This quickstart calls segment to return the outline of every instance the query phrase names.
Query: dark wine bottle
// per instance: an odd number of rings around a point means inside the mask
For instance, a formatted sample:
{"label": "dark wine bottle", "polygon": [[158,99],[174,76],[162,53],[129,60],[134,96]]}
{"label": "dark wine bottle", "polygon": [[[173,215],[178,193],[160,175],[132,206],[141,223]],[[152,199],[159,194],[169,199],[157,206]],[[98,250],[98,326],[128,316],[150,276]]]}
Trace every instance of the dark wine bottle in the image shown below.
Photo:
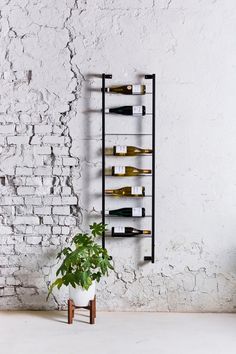
{"label": "dark wine bottle", "polygon": [[120,106],[122,107],[108,108],[105,111],[106,113],[110,113],[123,115],[132,116],[144,116],[146,113],[146,107],[144,106]]}
{"label": "dark wine bottle", "polygon": [[146,86],[144,85],[139,84],[135,85],[128,85],[116,86],[105,88],[105,91],[109,93],[116,93],[128,95],[142,95],[146,93]]}
{"label": "dark wine bottle", "polygon": [[151,233],[151,231],[149,230],[142,230],[136,229],[132,227],[128,227],[118,226],[116,227],[112,227],[111,234],[114,237],[134,237],[140,235],[150,235]]}
{"label": "dark wine bottle", "polygon": [[105,211],[105,215],[109,216],[109,215],[113,216],[128,217],[145,217],[145,208],[139,208],[141,207],[136,208],[126,207],[127,208],[123,208],[112,210],[107,210]]}

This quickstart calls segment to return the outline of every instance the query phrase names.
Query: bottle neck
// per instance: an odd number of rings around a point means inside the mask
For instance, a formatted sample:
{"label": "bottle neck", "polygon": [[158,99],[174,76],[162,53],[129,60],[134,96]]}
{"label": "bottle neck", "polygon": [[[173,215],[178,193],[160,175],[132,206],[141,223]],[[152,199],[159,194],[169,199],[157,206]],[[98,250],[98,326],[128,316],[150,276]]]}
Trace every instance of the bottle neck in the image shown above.
{"label": "bottle neck", "polygon": [[104,192],[107,194],[113,194],[114,193],[112,189],[108,189]]}
{"label": "bottle neck", "polygon": [[153,150],[151,149],[143,149],[142,151],[143,153],[147,153],[148,154],[153,152]]}
{"label": "bottle neck", "polygon": [[146,235],[150,235],[151,233],[151,231],[149,230],[143,230],[142,233]]}
{"label": "bottle neck", "polygon": [[151,170],[149,169],[142,169],[141,171],[146,174],[150,174],[151,172]]}

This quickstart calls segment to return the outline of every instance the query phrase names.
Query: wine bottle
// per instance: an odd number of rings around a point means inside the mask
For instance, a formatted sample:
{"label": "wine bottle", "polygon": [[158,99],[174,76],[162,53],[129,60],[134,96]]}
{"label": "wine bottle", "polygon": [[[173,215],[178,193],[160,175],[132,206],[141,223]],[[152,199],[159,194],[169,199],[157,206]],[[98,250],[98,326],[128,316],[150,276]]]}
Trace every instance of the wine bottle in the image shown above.
{"label": "wine bottle", "polygon": [[120,107],[110,108],[105,110],[105,113],[109,113],[125,115],[130,116],[144,116],[146,113],[146,107],[144,106],[122,106]]}
{"label": "wine bottle", "polygon": [[136,156],[144,154],[150,154],[152,153],[152,149],[144,149],[133,146],[123,146],[119,145],[117,146],[113,146],[113,155],[118,156]]}
{"label": "wine bottle", "polygon": [[124,197],[144,197],[145,195],[145,187],[141,186],[137,186],[131,187],[132,186],[127,186],[117,189],[109,189],[105,190],[105,194],[110,195]]}
{"label": "wine bottle", "polygon": [[112,175],[115,176],[133,176],[146,175],[151,174],[151,170],[149,169],[140,169],[135,167],[129,166],[112,166]]}
{"label": "wine bottle", "polygon": [[116,93],[128,95],[142,95],[146,93],[146,86],[144,85],[139,84],[137,85],[128,85],[116,86],[105,88],[105,92],[112,93]]}
{"label": "wine bottle", "polygon": [[107,210],[105,211],[105,215],[109,216],[109,215],[113,216],[128,217],[145,217],[145,208],[139,208],[141,207],[136,208],[126,207],[127,208],[123,208],[112,210]]}
{"label": "wine bottle", "polygon": [[119,226],[117,227],[112,227],[111,234],[114,237],[133,237],[144,234],[145,235],[150,235],[151,233],[151,231],[149,230],[142,230],[136,229],[132,227],[127,227]]}

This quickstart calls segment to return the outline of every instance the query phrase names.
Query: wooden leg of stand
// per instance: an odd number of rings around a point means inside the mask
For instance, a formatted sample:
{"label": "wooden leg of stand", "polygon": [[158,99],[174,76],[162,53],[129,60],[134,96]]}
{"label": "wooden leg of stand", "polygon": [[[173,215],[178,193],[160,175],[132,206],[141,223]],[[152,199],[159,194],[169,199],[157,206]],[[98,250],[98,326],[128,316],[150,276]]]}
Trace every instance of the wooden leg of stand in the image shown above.
{"label": "wooden leg of stand", "polygon": [[95,294],[94,301],[94,316],[96,319],[96,296]]}
{"label": "wooden leg of stand", "polygon": [[73,313],[74,309],[73,302],[70,298],[68,301],[68,324],[72,324],[73,322]]}
{"label": "wooden leg of stand", "polygon": [[90,305],[90,324],[94,324],[95,322],[95,318],[94,313],[95,305],[94,307],[95,303],[95,302],[94,300],[90,300],[89,307]]}

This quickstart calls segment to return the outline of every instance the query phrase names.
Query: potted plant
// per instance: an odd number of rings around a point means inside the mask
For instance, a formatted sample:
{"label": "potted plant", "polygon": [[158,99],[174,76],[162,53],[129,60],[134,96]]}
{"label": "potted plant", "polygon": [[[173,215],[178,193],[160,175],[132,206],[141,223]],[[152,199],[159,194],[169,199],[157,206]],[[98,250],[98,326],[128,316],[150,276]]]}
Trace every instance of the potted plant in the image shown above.
{"label": "potted plant", "polygon": [[49,287],[48,298],[52,292],[54,287],[60,289],[62,285],[69,286],[69,295],[76,306],[87,306],[90,300],[94,299],[95,293],[95,284],[100,281],[101,277],[108,274],[109,269],[114,269],[110,262],[110,257],[106,249],[103,249],[100,245],[96,243],[95,239],[97,236],[101,236],[104,231],[106,226],[101,223],[94,223],[90,225],[91,235],[84,233],[75,234],[71,242],[71,247],[66,247],[57,254],[57,259],[62,259],[62,262],[56,273],[57,278]]}

